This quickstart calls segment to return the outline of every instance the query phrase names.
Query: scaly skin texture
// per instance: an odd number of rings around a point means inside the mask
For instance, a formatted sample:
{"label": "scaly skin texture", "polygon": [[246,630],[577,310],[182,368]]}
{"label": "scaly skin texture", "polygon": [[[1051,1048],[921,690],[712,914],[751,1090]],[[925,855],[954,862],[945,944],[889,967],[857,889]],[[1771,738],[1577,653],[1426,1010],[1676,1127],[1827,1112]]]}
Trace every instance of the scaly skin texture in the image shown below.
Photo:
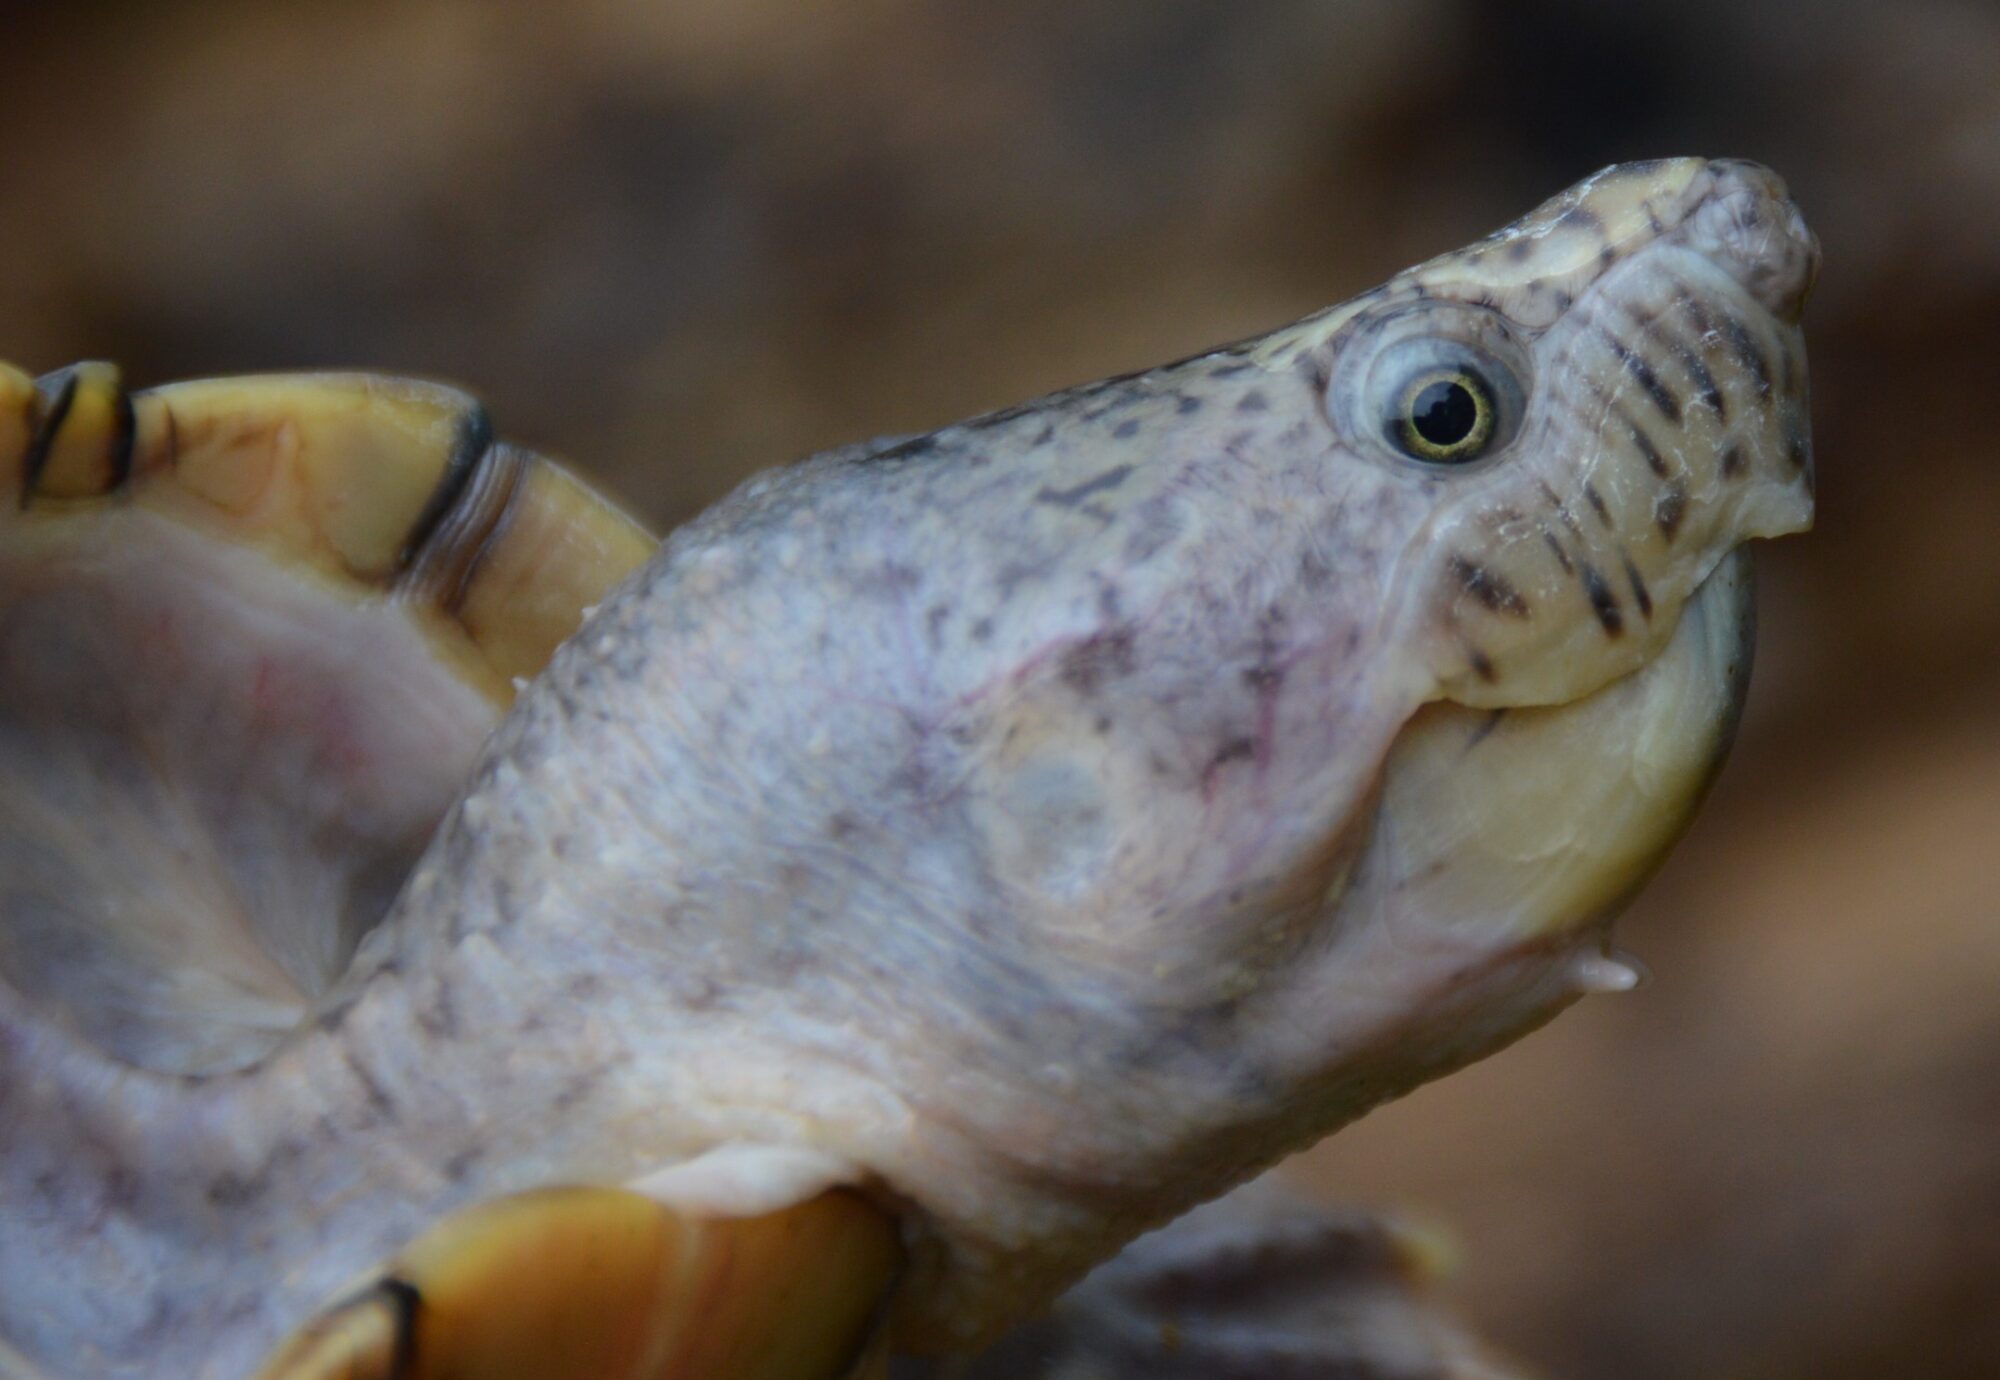
{"label": "scaly skin texture", "polygon": [[[443,1211],[549,1181],[619,1182],[733,1143],[824,1150],[905,1212],[918,1260],[896,1323],[909,1345],[963,1345],[1042,1302],[1126,1241],[1397,1093],[1531,1029],[1580,993],[1577,960],[1601,944],[1605,905],[1555,920],[1413,911],[1375,828],[1385,760],[1413,714],[1436,700],[1483,708],[1567,704],[1658,658],[1691,595],[1739,542],[1801,530],[1811,515],[1803,356],[1796,323],[1817,253],[1774,177],[1750,166],[1685,160],[1609,170],[1497,236],[1267,337],[885,446],[848,448],[757,479],[673,538],[527,689],[401,899],[311,1024],[255,1068],[190,1081],[118,1069],[69,1036],[9,1022],[6,1117],[37,1137],[0,1136],[9,1195],[32,1205],[5,1245],[7,1335],[50,1359],[96,1344],[84,1373],[247,1368],[286,1324]],[[1378,362],[1418,337],[1473,343],[1520,384],[1507,445],[1461,469],[1420,466],[1387,445]],[[26,1271],[90,1222],[104,1251]],[[1726,706],[1687,730],[1708,763]]]}

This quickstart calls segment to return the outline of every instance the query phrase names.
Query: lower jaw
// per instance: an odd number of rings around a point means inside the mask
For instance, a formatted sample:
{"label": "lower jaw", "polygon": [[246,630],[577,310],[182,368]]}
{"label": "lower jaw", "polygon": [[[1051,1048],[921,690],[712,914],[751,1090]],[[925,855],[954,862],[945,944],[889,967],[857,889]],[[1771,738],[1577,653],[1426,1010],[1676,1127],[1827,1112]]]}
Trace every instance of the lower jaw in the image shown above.
{"label": "lower jaw", "polygon": [[1726,756],[1747,690],[1754,636],[1754,602],[1749,553],[1740,547],[1723,560],[1684,605],[1676,631],[1660,653],[1637,671],[1579,700],[1558,706],[1492,711],[1439,702],[1421,709],[1400,735],[1388,758],[1373,840],[1355,883],[1398,924],[1461,939],[1475,932],[1491,943],[1552,938],[1610,918],[1658,868],[1690,822]]}

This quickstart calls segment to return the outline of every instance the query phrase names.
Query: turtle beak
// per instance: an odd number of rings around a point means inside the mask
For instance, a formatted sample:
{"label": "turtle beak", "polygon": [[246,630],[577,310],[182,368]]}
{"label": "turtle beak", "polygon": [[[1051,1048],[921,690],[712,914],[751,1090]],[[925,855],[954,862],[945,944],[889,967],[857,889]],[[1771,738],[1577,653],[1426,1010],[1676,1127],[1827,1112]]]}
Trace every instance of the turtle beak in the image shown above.
{"label": "turtle beak", "polygon": [[1408,725],[1389,757],[1375,833],[1356,882],[1400,923],[1519,939],[1555,936],[1609,917],[1654,872],[1686,829],[1727,753],[1747,690],[1754,640],[1754,593],[1749,550],[1739,546],[1716,567],[1683,608],[1679,624],[1664,650],[1640,669],[1575,702],[1538,708],[1479,710],[1442,702],[1424,708]]}

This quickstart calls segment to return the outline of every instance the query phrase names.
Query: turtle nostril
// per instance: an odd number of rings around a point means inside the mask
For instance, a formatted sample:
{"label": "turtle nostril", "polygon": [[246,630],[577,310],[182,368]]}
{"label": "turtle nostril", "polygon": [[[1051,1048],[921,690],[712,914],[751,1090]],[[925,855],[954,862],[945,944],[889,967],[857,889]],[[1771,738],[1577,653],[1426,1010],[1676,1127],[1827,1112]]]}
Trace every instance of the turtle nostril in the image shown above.
{"label": "turtle nostril", "polygon": [[1719,160],[1708,165],[1712,183],[1704,202],[1689,219],[1689,243],[1738,279],[1755,299],[1784,321],[1797,323],[1817,276],[1820,262],[1819,244],[1777,175],[1758,164],[1739,160]]}

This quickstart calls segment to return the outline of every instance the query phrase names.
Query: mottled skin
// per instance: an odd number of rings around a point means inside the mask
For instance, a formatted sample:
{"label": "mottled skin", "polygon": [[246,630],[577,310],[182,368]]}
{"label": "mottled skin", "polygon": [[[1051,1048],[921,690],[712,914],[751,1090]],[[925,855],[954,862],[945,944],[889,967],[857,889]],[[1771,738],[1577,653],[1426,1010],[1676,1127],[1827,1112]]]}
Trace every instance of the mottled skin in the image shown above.
{"label": "mottled skin", "polygon": [[[523,697],[402,897],[310,1024],[249,1069],[189,1080],[116,1067],[75,1037],[10,1019],[0,1030],[8,1119],[37,1137],[0,1137],[6,1192],[4,1334],[33,1355],[90,1355],[79,1373],[239,1372],[312,1304],[444,1211],[539,1182],[633,1179],[722,1145],[803,1147],[906,1212],[917,1260],[898,1321],[910,1344],[960,1344],[1024,1313],[1131,1238],[1392,1096],[1532,1028],[1580,994],[1579,972],[1632,876],[1542,914],[1438,910],[1378,824],[1384,760],[1421,708],[1561,705],[1600,691],[1666,648],[1689,596],[1739,542],[1799,530],[1811,515],[1802,353],[1795,324],[1817,255],[1775,179],[1749,165],[1681,161],[1608,171],[1501,234],[1267,337],[892,444],[833,452],[755,480],[684,530],[585,626]],[[1372,362],[1416,334],[1475,342],[1519,375],[1523,404],[1510,443],[1463,469],[1420,466],[1387,445]],[[1691,750],[1713,760],[1721,710]]]}

